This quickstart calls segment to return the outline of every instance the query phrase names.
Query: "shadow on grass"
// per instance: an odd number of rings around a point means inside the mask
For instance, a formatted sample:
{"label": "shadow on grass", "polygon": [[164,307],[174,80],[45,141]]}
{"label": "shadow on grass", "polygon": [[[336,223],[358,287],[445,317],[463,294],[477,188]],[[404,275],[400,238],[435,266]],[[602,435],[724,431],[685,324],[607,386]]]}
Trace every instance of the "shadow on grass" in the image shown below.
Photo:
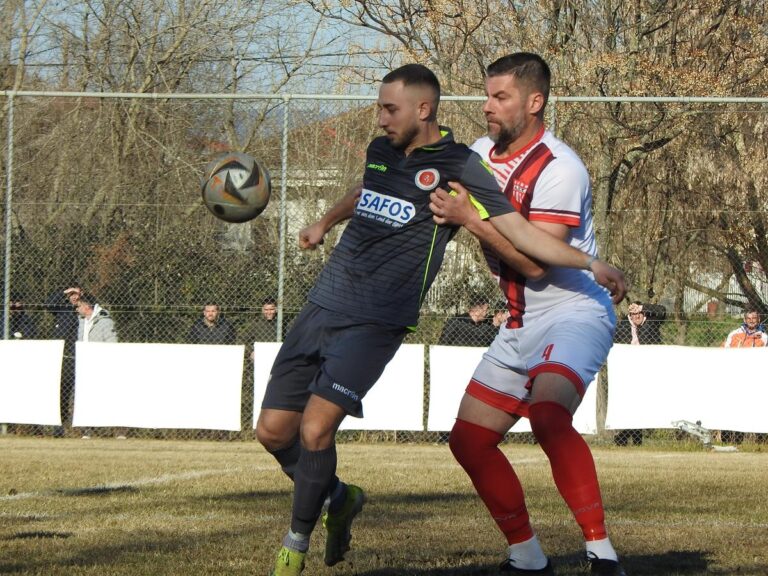
{"label": "shadow on grass", "polygon": [[9,537],[5,538],[8,540],[21,539],[35,539],[58,538],[70,538],[73,534],[69,532],[41,531],[26,531],[24,532],[18,532]]}
{"label": "shadow on grass", "polygon": [[254,500],[262,500],[266,498],[290,498],[292,495],[292,490],[286,489],[285,490],[269,491],[253,491],[228,493],[210,496],[210,495],[201,496],[197,499],[208,501],[237,502],[250,502]]}
{"label": "shadow on grass", "polygon": [[[703,551],[670,551],[662,554],[646,555],[627,555],[622,558],[622,565],[630,576],[700,576],[718,574],[726,575],[734,573],[734,569],[713,569],[709,567],[708,553]],[[450,568],[419,568],[395,567],[381,568],[363,571],[354,571],[355,576],[475,576],[500,574],[496,565],[477,564]],[[553,557],[552,561],[556,576],[573,576],[589,574],[589,564],[573,555],[562,557]],[[768,566],[756,565],[752,566],[741,566],[735,569],[738,574],[745,576],[760,576],[768,574]]]}
{"label": "shadow on grass", "polygon": [[[393,505],[404,505],[409,506],[421,504],[446,503],[454,504],[460,502],[477,503],[477,497],[475,493],[442,492],[411,494],[404,493],[400,494],[385,494],[367,491],[368,501],[368,507],[381,505],[389,507]],[[240,501],[247,502],[255,499],[274,498],[289,498],[292,494],[292,486],[288,485],[283,489],[272,491],[260,490],[241,492],[235,492],[217,495],[207,495],[198,497],[206,501]]]}
{"label": "shadow on grass", "polygon": [[97,495],[95,496],[110,495],[124,493],[138,493],[139,489],[133,486],[125,485],[120,485],[118,486],[96,486],[92,487],[56,490],[55,493],[64,496],[88,496]]}
{"label": "shadow on grass", "polygon": [[[176,554],[186,554],[186,550],[193,551],[199,548],[200,542],[185,536],[160,538],[141,539],[129,544],[124,542],[108,546],[85,547],[79,550],[76,557],[61,558],[30,555],[19,561],[6,563],[0,562],[0,575],[17,573],[32,574],[68,574],[74,572],[80,573],[84,570],[100,570],[105,573],[113,573],[113,567],[127,566],[129,561],[135,565],[135,558],[139,555],[161,557]],[[224,541],[241,537],[241,533],[237,531],[221,531],[205,538],[207,542],[213,538]],[[69,538],[78,534],[52,533],[46,537],[42,531],[27,534],[23,539],[38,538]],[[136,574],[155,574],[154,569],[139,567]],[[21,533],[16,533],[18,538]]]}

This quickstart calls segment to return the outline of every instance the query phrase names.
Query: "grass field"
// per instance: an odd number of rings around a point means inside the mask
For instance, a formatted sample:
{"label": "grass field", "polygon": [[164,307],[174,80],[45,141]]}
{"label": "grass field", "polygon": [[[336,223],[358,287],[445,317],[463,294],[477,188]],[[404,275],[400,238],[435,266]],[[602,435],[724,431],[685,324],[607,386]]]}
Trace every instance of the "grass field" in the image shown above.
{"label": "grass field", "polygon": [[[290,486],[269,455],[254,442],[212,442],[96,439],[90,440],[0,437],[0,575],[267,575],[289,519]],[[594,449],[614,544],[623,556],[628,575],[768,575],[768,454],[761,452],[718,453],[606,447]],[[323,528],[316,530],[305,575],[496,575],[496,567],[503,558],[506,544],[445,445],[351,443],[339,445],[339,475],[366,488],[370,501],[354,527],[353,549],[344,562],[331,569],[322,564]],[[537,446],[504,445],[526,489],[528,505],[537,532],[559,575],[583,574],[581,534],[553,486],[547,461]]]}

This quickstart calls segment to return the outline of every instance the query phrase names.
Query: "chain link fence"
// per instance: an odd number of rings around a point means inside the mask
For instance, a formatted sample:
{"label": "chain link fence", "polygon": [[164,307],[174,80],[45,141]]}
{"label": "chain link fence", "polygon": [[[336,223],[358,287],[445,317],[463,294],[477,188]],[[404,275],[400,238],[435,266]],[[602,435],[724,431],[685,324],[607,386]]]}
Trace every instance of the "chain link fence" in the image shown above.
{"label": "chain link fence", "polygon": [[[221,320],[232,324],[234,342],[247,345],[255,340],[280,340],[302,305],[344,226],[332,230],[318,251],[302,252],[295,241],[299,230],[315,220],[361,178],[367,143],[379,133],[373,99],[313,96],[91,95],[7,93],[0,131],[7,136],[3,149],[3,310],[4,337],[62,338],[62,324],[74,319],[65,289],[77,286],[92,294],[113,317],[120,342],[195,343],[192,326],[201,319],[205,305],[217,304]],[[706,187],[712,174],[701,158],[735,160],[711,142],[691,145],[717,121],[743,130],[742,144],[765,131],[764,102],[737,103],[591,102],[552,99],[549,122],[552,129],[579,152],[593,175],[596,221],[602,255],[626,271],[634,288],[629,299],[664,305],[666,312],[655,333],[659,343],[720,347],[748,299],[730,271],[705,248],[714,241],[728,242],[734,224],[743,232],[750,219],[765,219],[765,188],[757,190],[758,205],[747,195],[731,194],[726,202],[707,192],[691,200],[691,186]],[[406,338],[408,343],[487,346],[502,320],[503,301],[475,240],[463,229],[448,249],[442,271],[424,303],[419,329]],[[228,224],[213,217],[201,203],[199,180],[204,166],[214,155],[235,148],[257,157],[272,174],[272,201],[260,217],[246,224]],[[485,131],[479,98],[446,98],[441,105],[441,122],[453,128],[458,141],[471,142]],[[132,436],[252,439],[252,380],[246,360],[243,378],[242,433],[189,430],[130,430]],[[63,421],[70,421],[74,376],[73,343],[70,335],[62,371]],[[342,437],[440,441],[441,434],[425,432],[342,433]],[[764,269],[757,265],[746,272],[764,301],[768,302]],[[633,140],[606,119],[620,115],[627,132],[646,130]],[[645,439],[680,441],[676,433],[645,431]],[[11,426],[13,433],[49,434],[54,431],[33,426]],[[713,235],[701,226],[727,217],[731,219]],[[261,308],[275,302],[274,319],[265,320]],[[607,382],[603,377],[598,403],[604,407]],[[615,434],[606,432],[595,441],[613,442]],[[532,441],[527,434],[516,434],[510,441]],[[634,156],[632,150],[638,140],[647,144]],[[660,126],[662,116],[674,119],[663,130]],[[656,156],[650,142],[665,149]],[[679,136],[682,129],[692,131],[688,139]],[[616,443],[632,444],[631,436]]]}

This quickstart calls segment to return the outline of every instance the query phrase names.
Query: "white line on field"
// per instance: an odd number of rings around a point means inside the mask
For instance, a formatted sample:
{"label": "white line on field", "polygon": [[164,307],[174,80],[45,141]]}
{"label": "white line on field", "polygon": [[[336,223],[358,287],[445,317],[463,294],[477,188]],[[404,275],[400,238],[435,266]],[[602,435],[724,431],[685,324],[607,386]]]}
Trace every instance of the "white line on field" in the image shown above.
{"label": "white line on field", "polygon": [[175,474],[166,474],[129,481],[119,481],[85,487],[74,487],[33,492],[25,492],[0,496],[0,501],[18,500],[34,498],[77,494],[91,491],[96,492],[101,490],[105,491],[136,487],[171,483],[177,481],[193,480],[204,477],[246,472],[256,472],[277,470],[276,466],[255,466],[246,468],[230,468],[210,470],[196,470]]}

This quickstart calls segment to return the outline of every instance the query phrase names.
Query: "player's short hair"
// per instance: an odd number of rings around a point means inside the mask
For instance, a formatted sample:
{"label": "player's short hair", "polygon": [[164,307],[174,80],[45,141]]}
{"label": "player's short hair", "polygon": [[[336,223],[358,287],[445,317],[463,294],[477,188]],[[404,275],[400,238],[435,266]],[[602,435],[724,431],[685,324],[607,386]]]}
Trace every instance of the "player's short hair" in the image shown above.
{"label": "player's short hair", "polygon": [[543,111],[549,97],[551,77],[551,71],[545,60],[537,54],[526,52],[518,52],[503,56],[489,65],[486,70],[486,77],[492,77],[506,75],[512,75],[531,89],[544,95],[544,102]]}
{"label": "player's short hair", "polygon": [[272,297],[265,297],[262,302],[262,306],[269,305],[277,305],[277,301],[276,298]]}
{"label": "player's short hair", "polygon": [[402,66],[386,74],[382,79],[382,83],[393,83],[398,81],[402,82],[404,86],[414,86],[428,88],[433,94],[433,115],[431,119],[436,118],[441,91],[440,83],[435,74],[427,67],[421,64],[411,63]]}

